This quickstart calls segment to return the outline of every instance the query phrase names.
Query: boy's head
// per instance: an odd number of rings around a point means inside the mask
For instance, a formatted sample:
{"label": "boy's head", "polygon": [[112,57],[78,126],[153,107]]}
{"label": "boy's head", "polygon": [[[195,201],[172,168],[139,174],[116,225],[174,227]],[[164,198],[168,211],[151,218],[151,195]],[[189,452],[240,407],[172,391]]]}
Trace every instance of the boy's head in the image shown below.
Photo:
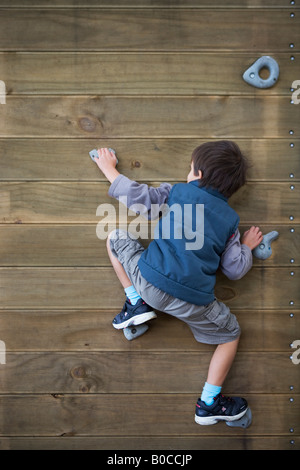
{"label": "boy's head", "polygon": [[221,140],[223,141],[208,142],[201,145],[193,151],[191,159],[191,171],[188,177],[188,182],[194,179],[199,179],[199,187],[210,187],[217,190],[227,198],[228,198],[242,186],[246,183],[246,174],[249,167],[249,164],[246,158],[242,153],[237,144],[231,141]]}

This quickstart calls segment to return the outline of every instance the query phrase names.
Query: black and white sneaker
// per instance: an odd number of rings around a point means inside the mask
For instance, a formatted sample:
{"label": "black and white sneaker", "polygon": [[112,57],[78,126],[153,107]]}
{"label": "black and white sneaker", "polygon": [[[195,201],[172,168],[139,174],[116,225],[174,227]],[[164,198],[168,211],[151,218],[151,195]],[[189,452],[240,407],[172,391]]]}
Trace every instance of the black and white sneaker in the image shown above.
{"label": "black and white sneaker", "polygon": [[196,405],[195,420],[197,424],[204,425],[209,425],[216,424],[219,420],[230,421],[234,421],[240,419],[246,412],[248,408],[247,402],[244,398],[238,397],[226,397],[219,393],[214,399],[214,403],[209,406],[203,401],[199,398]]}
{"label": "black and white sneaker", "polygon": [[156,313],[153,310],[148,304],[141,299],[133,306],[127,297],[122,310],[114,319],[112,323],[113,327],[117,329],[123,329],[129,327],[127,326],[135,325],[135,326],[157,317]]}

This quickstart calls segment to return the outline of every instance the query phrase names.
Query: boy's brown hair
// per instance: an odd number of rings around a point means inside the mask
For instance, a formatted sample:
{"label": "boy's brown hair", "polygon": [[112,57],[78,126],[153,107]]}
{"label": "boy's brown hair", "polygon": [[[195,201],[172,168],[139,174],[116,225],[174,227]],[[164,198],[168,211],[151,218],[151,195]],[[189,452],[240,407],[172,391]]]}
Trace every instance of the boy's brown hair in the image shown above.
{"label": "boy's brown hair", "polygon": [[192,157],[195,177],[201,169],[202,177],[199,181],[199,187],[210,187],[217,190],[227,198],[228,198],[246,183],[246,174],[250,164],[239,148],[237,144],[231,141],[223,140],[222,141],[210,142],[205,143],[193,150]]}

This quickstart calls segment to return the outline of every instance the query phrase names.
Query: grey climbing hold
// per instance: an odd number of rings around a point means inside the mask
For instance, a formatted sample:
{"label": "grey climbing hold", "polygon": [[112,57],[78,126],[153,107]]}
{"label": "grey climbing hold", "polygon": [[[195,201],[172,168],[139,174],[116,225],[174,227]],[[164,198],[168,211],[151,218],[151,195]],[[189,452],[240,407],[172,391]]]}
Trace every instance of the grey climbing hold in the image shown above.
{"label": "grey climbing hold", "polygon": [[146,324],[145,323],[135,326],[130,326],[128,327],[123,329],[124,337],[125,335],[126,339],[130,341],[140,336],[145,333],[148,329],[150,327]]}
{"label": "grey climbing hold", "polygon": [[232,427],[236,427],[247,428],[251,425],[252,421],[252,413],[250,408],[248,407],[247,411],[246,412],[243,417],[238,420],[232,421],[226,421],[226,425]]}
{"label": "grey climbing hold", "polygon": [[[95,162],[95,158],[99,158],[97,149],[94,149],[90,151],[89,154],[92,160]],[[115,155],[116,151],[110,148],[109,148],[109,151],[112,151]],[[117,160],[117,165],[118,163],[118,158]]]}
{"label": "grey climbing hold", "polygon": [[[244,72],[243,77],[244,81],[249,84],[255,87],[260,88],[269,88],[273,86],[277,82],[279,75],[279,68],[278,64],[275,59],[269,56],[263,56],[258,59]],[[259,74],[262,68],[267,68],[269,71],[269,77],[265,79],[261,78]]]}
{"label": "grey climbing hold", "polygon": [[264,260],[270,257],[272,253],[271,244],[274,240],[278,238],[279,234],[277,231],[272,231],[263,236],[263,240],[262,241],[253,251],[253,255],[257,258]]}

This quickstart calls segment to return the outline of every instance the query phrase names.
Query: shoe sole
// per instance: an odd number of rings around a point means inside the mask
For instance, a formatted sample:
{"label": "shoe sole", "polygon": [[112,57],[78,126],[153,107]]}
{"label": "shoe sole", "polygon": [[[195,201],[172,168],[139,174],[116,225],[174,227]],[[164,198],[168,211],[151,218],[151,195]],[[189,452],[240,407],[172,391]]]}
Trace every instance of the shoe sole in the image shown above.
{"label": "shoe sole", "polygon": [[133,317],[119,324],[116,324],[112,323],[114,328],[119,329],[123,329],[133,325],[134,326],[136,326],[146,322],[157,317],[157,316],[154,311],[150,311],[152,312],[146,312]]}
{"label": "shoe sole", "polygon": [[213,425],[219,422],[220,421],[226,421],[230,422],[238,420],[244,416],[248,409],[248,407],[240,413],[236,415],[232,416],[218,416],[200,417],[196,415],[195,416],[195,421],[197,424],[204,425]]}

